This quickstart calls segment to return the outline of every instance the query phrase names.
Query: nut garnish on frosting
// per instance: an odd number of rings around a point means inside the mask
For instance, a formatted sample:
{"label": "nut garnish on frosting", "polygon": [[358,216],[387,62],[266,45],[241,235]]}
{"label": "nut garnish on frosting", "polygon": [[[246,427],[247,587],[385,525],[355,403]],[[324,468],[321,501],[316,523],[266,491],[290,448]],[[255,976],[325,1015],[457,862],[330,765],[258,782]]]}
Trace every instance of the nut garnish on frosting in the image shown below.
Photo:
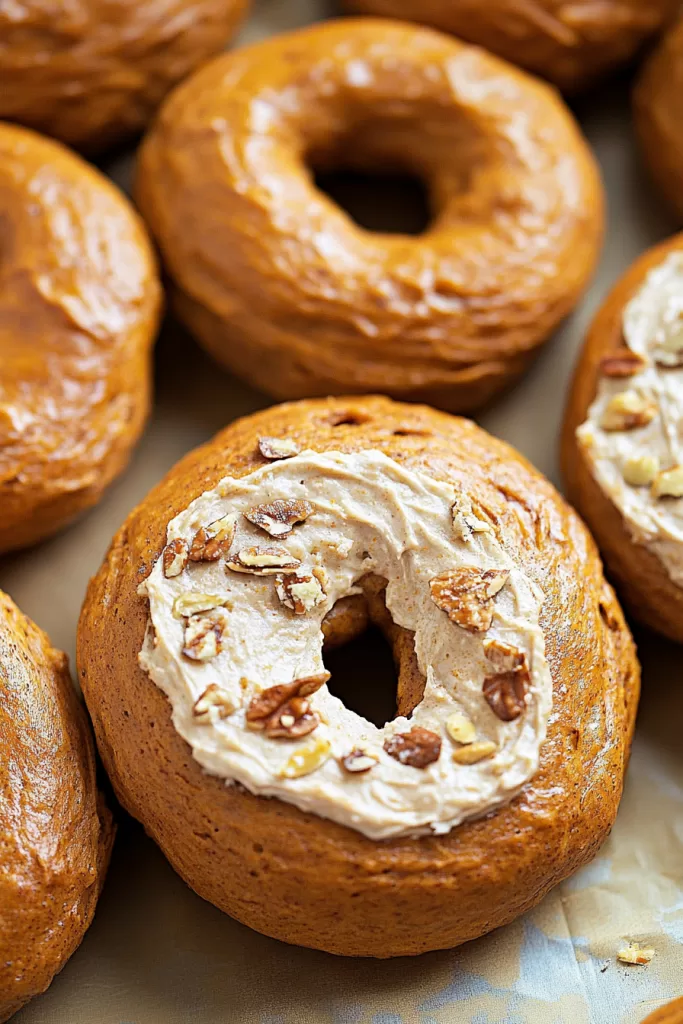
{"label": "nut garnish on frosting", "polygon": [[623,335],[625,346],[603,360],[596,396],[583,423],[577,430],[577,439],[599,485],[622,514],[626,526],[635,541],[642,544],[657,556],[673,581],[683,587],[683,461],[683,253],[675,251],[649,272],[637,293],[629,301],[623,310]]}
{"label": "nut garnish on frosting", "polygon": [[[203,493],[168,525],[168,544],[140,591],[149,599],[150,624],[139,661],[172,702],[174,725],[203,769],[260,795],[282,799],[376,838],[446,832],[466,818],[480,815],[513,798],[536,771],[550,713],[552,688],[539,621],[542,593],[505,552],[490,526],[473,513],[469,498],[372,450],[349,454],[305,452],[278,457],[243,478],[224,478],[214,490]],[[322,655],[322,621],[338,601],[359,593],[358,583],[370,573],[386,581],[386,606],[395,623],[414,636],[416,662],[424,678],[424,695],[409,718],[399,717],[379,728],[344,706],[329,690]],[[277,544],[262,540],[275,524]]]}
{"label": "nut garnish on frosting", "polygon": [[296,443],[288,439],[271,437],[260,437],[258,443],[259,449],[264,458],[275,460],[290,458],[299,454],[300,450]]}

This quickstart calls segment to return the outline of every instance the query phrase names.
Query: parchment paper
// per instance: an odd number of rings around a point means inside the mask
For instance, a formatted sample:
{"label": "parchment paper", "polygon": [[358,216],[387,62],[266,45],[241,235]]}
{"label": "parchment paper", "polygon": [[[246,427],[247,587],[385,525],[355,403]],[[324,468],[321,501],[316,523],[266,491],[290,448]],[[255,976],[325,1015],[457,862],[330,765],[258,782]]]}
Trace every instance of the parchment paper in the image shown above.
{"label": "parchment paper", "polygon": [[[683,993],[683,697],[681,650],[652,636],[638,634],[644,668],[644,690],[638,732],[625,797],[614,833],[594,863],[555,891],[535,910],[510,926],[464,948],[390,962],[344,960],[320,953],[289,947],[249,931],[199,899],[178,878],[140,828],[122,815],[112,867],[94,924],[82,946],[48,993],[15,1017],[17,1024],[360,1024],[635,1024],[662,1003]],[[96,570],[113,533],[130,509],[179,457],[237,416],[268,404],[267,399],[220,372],[176,326],[168,325],[158,347],[158,396],[154,418],[128,472],[97,509],[52,542],[0,564],[0,585],[73,657],[75,625],[88,576]],[[585,328],[610,284],[643,248],[676,229],[640,171],[631,134],[628,101],[630,80],[627,75],[583,101],[576,109],[602,164],[609,194],[610,229],[601,268],[590,294],[520,386],[481,420],[487,428],[516,445],[557,484],[556,443],[566,384]],[[333,14],[331,4],[301,0],[260,2],[241,40],[248,41]],[[628,938],[655,948],[656,956],[647,968],[617,965],[615,954]],[[122,158],[108,169],[125,184],[130,160]]]}

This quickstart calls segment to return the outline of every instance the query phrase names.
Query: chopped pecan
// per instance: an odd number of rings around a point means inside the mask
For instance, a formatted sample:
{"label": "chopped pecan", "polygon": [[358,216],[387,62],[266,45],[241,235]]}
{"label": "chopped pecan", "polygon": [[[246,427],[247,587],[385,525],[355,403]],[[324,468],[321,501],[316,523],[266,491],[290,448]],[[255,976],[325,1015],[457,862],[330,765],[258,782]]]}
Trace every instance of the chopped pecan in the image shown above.
{"label": "chopped pecan", "polygon": [[209,661],[220,653],[227,625],[227,617],[223,609],[217,609],[211,611],[194,615],[187,620],[184,633],[184,643],[182,652],[185,657],[197,661]]}
{"label": "chopped pecan", "polygon": [[291,555],[284,547],[274,545],[267,547],[252,546],[241,550],[227,563],[228,569],[238,572],[260,575],[278,574],[284,569],[296,569],[301,565],[300,560]]}
{"label": "chopped pecan", "polygon": [[500,672],[512,672],[523,669],[528,672],[527,656],[523,650],[496,639],[484,640],[484,650],[487,660]]}
{"label": "chopped pecan", "polygon": [[683,466],[675,466],[675,467],[659,472],[656,476],[652,484],[652,489],[651,493],[654,498],[679,498],[683,497]]}
{"label": "chopped pecan", "polygon": [[447,733],[455,742],[466,745],[473,743],[476,738],[476,729],[474,724],[465,714],[455,711],[447,719],[445,724]]}
{"label": "chopped pecan", "polygon": [[189,559],[194,562],[207,561],[215,561],[227,553],[235,536],[237,516],[231,513],[199,529],[194,536],[189,552]]}
{"label": "chopped pecan", "polygon": [[657,455],[641,455],[631,456],[625,460],[622,471],[625,482],[631,486],[648,486],[653,482],[659,471],[660,464]]}
{"label": "chopped pecan", "polygon": [[506,584],[510,575],[507,570],[489,570],[483,571],[474,567],[464,567],[443,572],[429,582],[432,599],[439,608],[447,613],[451,620],[463,628],[471,632],[482,632],[490,628],[493,617],[493,599]]}
{"label": "chopped pecan", "polygon": [[250,522],[263,530],[273,537],[283,537],[290,534],[294,525],[304,521],[314,512],[313,504],[303,499],[277,499],[271,503],[258,505],[244,513],[245,518]]}
{"label": "chopped pecan", "polygon": [[384,741],[384,749],[389,755],[403,764],[418,768],[424,768],[439,759],[442,741],[439,735],[430,730],[415,725],[408,733],[397,733]]}
{"label": "chopped pecan", "polygon": [[323,601],[325,597],[324,592],[319,580],[313,574],[309,575],[294,572],[280,575],[276,577],[276,591],[281,603],[299,615],[305,614]]}
{"label": "chopped pecan", "polygon": [[340,764],[345,771],[352,774],[360,774],[365,773],[372,769],[378,762],[378,758],[365,752],[363,749],[355,748],[347,754],[340,758]]}
{"label": "chopped pecan", "polygon": [[210,724],[214,718],[225,719],[235,711],[235,706],[226,691],[217,684],[212,682],[202,693],[193,706],[193,716],[202,724]]}
{"label": "chopped pecan", "polygon": [[[286,733],[269,732],[269,728],[276,729],[294,727],[300,718],[308,712],[308,705],[305,709],[299,703],[287,708],[293,701],[308,697],[317,691],[331,677],[327,671],[314,676],[304,677],[287,684],[278,684],[267,689],[253,698],[247,708],[246,719],[248,727],[255,730],[265,731],[267,735],[284,735]],[[285,735],[304,735],[316,727],[319,722],[317,714],[310,712],[315,718],[314,724],[303,733],[290,732]],[[284,723],[280,720],[283,712],[288,718],[293,715],[293,721]]]}
{"label": "chopped pecan", "polygon": [[454,762],[463,765],[471,765],[479,762],[484,759],[488,758],[498,749],[495,743],[491,741],[479,741],[460,747],[453,752],[451,757]]}
{"label": "chopped pecan", "polygon": [[319,738],[303,747],[297,749],[290,757],[278,774],[280,778],[297,778],[311,773],[327,761],[331,755],[331,745],[328,740]]}
{"label": "chopped pecan", "polygon": [[658,409],[654,402],[634,390],[622,392],[614,396],[607,405],[601,419],[601,428],[608,432],[614,432],[627,431],[648,425],[657,414]]}
{"label": "chopped pecan", "polygon": [[518,718],[525,709],[527,689],[529,681],[529,672],[523,668],[513,671],[501,672],[485,679],[483,685],[483,693],[486,700],[492,710],[501,721],[509,722]]}
{"label": "chopped pecan", "polygon": [[460,494],[456,499],[451,510],[454,531],[457,537],[465,542],[469,541],[473,533],[486,532],[491,532],[490,524],[478,518],[474,513],[470,499],[465,494]]}
{"label": "chopped pecan", "polygon": [[627,378],[635,375],[642,371],[647,364],[644,358],[631,350],[624,348],[602,358],[600,362],[600,372],[605,376],[612,378]]}
{"label": "chopped pecan", "polygon": [[321,720],[318,714],[311,710],[310,703],[306,698],[297,696],[288,701],[274,712],[266,721],[264,731],[269,738],[298,738],[308,734],[316,729]]}
{"label": "chopped pecan", "polygon": [[258,441],[259,450],[263,457],[272,460],[278,460],[292,457],[300,454],[300,448],[296,443],[286,438],[266,437],[261,437]]}
{"label": "chopped pecan", "polygon": [[175,618],[182,618],[191,616],[200,613],[210,611],[223,605],[228,599],[225,595],[211,594],[190,591],[180,595],[174,600],[173,607],[173,614]]}
{"label": "chopped pecan", "polygon": [[176,577],[182,573],[187,566],[189,555],[187,542],[179,538],[176,538],[168,543],[163,551],[162,558],[163,571],[166,578],[171,578]]}

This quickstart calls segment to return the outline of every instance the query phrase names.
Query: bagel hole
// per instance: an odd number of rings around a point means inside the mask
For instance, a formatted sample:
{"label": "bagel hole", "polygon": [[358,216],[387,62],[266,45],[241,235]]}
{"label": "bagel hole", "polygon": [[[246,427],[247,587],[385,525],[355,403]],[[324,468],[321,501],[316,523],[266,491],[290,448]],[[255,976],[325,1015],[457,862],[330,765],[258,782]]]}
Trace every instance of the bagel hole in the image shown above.
{"label": "bagel hole", "polygon": [[432,220],[428,190],[418,176],[405,172],[364,171],[342,167],[320,168],[312,161],[311,170],[316,187],[350,217],[356,225],[371,233],[418,236],[427,231]]}
{"label": "bagel hole", "polygon": [[362,633],[341,646],[325,653],[325,666],[332,675],[327,685],[331,693],[340,699],[347,708],[364,718],[379,728],[395,718],[397,713],[397,677],[391,647],[380,629],[372,625]]}

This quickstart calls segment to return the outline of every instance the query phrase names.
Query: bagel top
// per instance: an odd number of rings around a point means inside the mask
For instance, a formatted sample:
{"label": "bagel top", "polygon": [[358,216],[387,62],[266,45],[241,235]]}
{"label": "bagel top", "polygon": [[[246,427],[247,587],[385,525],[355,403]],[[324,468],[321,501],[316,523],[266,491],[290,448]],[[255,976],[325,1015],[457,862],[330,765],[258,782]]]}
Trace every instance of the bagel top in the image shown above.
{"label": "bagel top", "polygon": [[353,10],[414,20],[454,34],[463,39],[485,48],[550,80],[568,93],[583,89],[605,72],[629,60],[646,39],[655,33],[678,9],[680,0],[569,0],[346,0],[347,6]]}
{"label": "bagel top", "polygon": [[[106,765],[120,799],[153,835],[179,872],[201,895],[266,934],[344,954],[390,956],[451,946],[511,920],[592,855],[610,828],[618,803],[637,702],[638,672],[632,642],[586,529],[553,488],[513,450],[470,423],[422,407],[397,404],[383,398],[345,398],[285,404],[237,421],[206,445],[187,456],[129,517],[88,591],[79,628],[79,674]],[[544,592],[539,621],[553,684],[553,705],[537,771],[516,796],[483,819],[465,821],[445,835],[400,835],[380,841],[283,799],[264,799],[205,770],[180,732],[184,726],[172,703],[138,662],[149,623],[149,600],[138,594],[168,543],[167,526],[227,475],[246,489],[272,460],[263,456],[260,443],[267,437],[286,438],[301,449],[319,453],[382,453],[404,470],[428,476],[437,492],[446,483],[470,498],[476,518],[492,526],[493,536],[517,569]],[[210,719],[228,710],[220,693],[195,709]],[[262,580],[269,617],[278,615],[271,578]],[[403,695],[399,676],[399,713],[408,716],[421,698]],[[450,756],[457,744],[444,732],[442,758]],[[284,755],[302,742],[274,738]],[[421,768],[403,766],[404,779],[421,778]],[[227,644],[240,650],[239,630]],[[189,637],[188,647],[203,640],[199,633]],[[372,785],[372,770],[358,785]]]}
{"label": "bagel top", "polygon": [[[594,268],[602,233],[602,190],[596,164],[570,113],[552,89],[490,55],[432,31],[392,21],[349,19],[322,23],[221,56],[186,81],[170,97],[141,149],[136,188],[138,203],[158,243],[174,284],[179,312],[215,356],[256,385],[280,398],[375,390],[461,410],[481,405],[523,370],[531,354],[572,307]],[[406,169],[427,182],[434,217],[431,226],[417,237],[366,232],[314,185],[312,170],[338,166],[373,170]]]}
{"label": "bagel top", "polygon": [[147,415],[150,385],[150,353],[160,310],[160,289],[154,256],[146,232],[127,200],[113,184],[59,144],[12,125],[0,124],[0,215],[3,226],[0,291],[0,551],[22,546],[49,534],[78,511],[94,503],[107,483],[120,471]]}
{"label": "bagel top", "polygon": [[683,405],[683,301],[683,236],[678,235],[643,254],[616,285],[591,327],[577,370],[565,420],[564,459],[570,494],[593,529],[612,571],[638,617],[677,639],[682,639],[683,585],[683,444],[681,440],[681,409]]}
{"label": "bagel top", "polygon": [[46,0],[22,0],[21,4],[0,3],[0,118],[11,120],[56,137],[74,147],[91,151],[104,148],[143,128],[166,93],[204,59],[220,51],[235,30],[247,5],[247,0],[155,0],[146,3],[135,0],[75,0],[56,4]]}
{"label": "bagel top", "polygon": [[75,695],[65,655],[53,649],[46,635],[19,611],[8,597],[0,592],[0,908],[0,1021],[6,1020],[30,998],[42,992],[77,947],[91,921],[108,862],[113,836],[112,819],[96,789],[94,748],[85,714]]}

